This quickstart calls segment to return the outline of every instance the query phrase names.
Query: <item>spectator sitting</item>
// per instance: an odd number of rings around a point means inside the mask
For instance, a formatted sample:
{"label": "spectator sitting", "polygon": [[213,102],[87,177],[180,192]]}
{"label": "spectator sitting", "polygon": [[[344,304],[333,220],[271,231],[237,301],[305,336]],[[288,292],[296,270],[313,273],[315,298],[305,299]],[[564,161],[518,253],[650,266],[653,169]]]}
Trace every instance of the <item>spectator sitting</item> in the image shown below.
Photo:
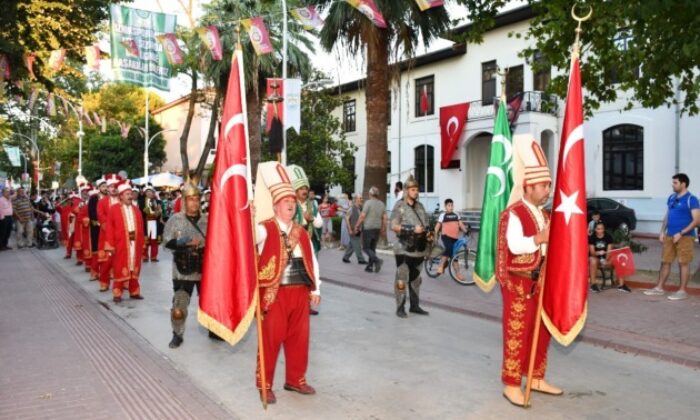
{"label": "spectator sitting", "polygon": [[589,223],[588,228],[588,236],[590,236],[594,234],[596,225],[600,222],[601,222],[601,215],[599,211],[598,210],[594,210],[592,214],[592,219]]}
{"label": "spectator sitting", "polygon": [[[596,276],[598,269],[608,269],[612,268],[610,257],[610,251],[612,250],[613,242],[612,237],[606,232],[604,223],[598,222],[595,226],[593,234],[589,236],[589,270],[591,286],[591,290],[597,293],[601,291],[600,285],[596,281]],[[627,292],[631,292],[628,286],[624,284],[624,277],[618,277],[618,291]]]}

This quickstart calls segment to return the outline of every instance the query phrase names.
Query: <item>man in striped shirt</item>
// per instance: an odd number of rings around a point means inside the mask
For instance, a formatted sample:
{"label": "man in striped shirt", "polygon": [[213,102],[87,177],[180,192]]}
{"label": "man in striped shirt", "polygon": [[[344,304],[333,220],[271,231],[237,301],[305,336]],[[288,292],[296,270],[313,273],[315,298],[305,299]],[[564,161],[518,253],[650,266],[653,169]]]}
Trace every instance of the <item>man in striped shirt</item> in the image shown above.
{"label": "man in striped shirt", "polygon": [[16,238],[18,248],[29,247],[35,247],[34,234],[33,215],[34,209],[23,188],[19,188],[15,197],[13,200],[13,209],[16,226]]}

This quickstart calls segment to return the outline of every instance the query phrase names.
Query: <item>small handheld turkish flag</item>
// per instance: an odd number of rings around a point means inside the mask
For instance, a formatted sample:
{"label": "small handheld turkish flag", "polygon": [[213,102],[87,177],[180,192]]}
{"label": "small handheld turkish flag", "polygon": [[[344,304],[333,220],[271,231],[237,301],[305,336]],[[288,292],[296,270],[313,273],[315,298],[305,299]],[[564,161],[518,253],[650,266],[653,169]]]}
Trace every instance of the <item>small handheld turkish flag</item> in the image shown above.
{"label": "small handheld turkish flag", "polygon": [[624,247],[619,249],[615,249],[610,252],[610,260],[613,267],[618,278],[627,277],[635,273],[636,270],[633,256],[630,247]]}

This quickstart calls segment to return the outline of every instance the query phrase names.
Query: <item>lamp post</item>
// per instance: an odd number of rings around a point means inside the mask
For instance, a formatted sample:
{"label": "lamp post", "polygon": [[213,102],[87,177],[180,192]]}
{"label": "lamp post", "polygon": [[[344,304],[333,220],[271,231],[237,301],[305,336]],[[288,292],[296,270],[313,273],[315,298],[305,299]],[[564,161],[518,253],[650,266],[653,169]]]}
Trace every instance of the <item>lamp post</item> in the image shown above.
{"label": "lamp post", "polygon": [[[154,134],[147,140],[145,144],[144,157],[144,178],[147,182],[148,175],[149,157],[149,149],[150,145],[155,138],[162,133],[176,131],[178,131],[174,129],[164,129]],[[146,138],[146,135],[143,136]]]}
{"label": "lamp post", "polygon": [[[40,194],[41,192],[40,185],[41,175],[40,154],[40,150],[35,140],[30,137],[20,133],[14,132],[13,131],[12,135],[17,135],[22,137],[29,141],[36,150],[37,152],[37,168],[38,173],[37,186],[37,193]],[[25,166],[26,164],[26,155],[25,157]]]}

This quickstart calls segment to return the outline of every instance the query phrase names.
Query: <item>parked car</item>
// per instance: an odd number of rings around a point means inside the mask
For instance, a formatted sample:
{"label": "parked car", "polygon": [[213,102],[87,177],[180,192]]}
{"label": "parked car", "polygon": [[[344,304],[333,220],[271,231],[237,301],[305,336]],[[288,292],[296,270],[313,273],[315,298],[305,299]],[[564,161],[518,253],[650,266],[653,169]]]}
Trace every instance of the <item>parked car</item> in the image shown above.
{"label": "parked car", "polygon": [[587,218],[590,222],[593,211],[597,210],[600,212],[602,221],[608,228],[621,230],[627,232],[635,230],[637,221],[636,214],[634,210],[610,198],[587,198]]}
{"label": "parked car", "polygon": [[[601,215],[601,221],[605,224],[606,228],[613,229],[619,229],[627,233],[636,229],[636,222],[637,224],[636,214],[634,210],[612,199],[608,198],[597,197],[597,198],[587,198],[587,221],[590,222],[592,218],[592,213],[597,209]],[[545,208],[551,212],[552,208],[551,198]]]}

